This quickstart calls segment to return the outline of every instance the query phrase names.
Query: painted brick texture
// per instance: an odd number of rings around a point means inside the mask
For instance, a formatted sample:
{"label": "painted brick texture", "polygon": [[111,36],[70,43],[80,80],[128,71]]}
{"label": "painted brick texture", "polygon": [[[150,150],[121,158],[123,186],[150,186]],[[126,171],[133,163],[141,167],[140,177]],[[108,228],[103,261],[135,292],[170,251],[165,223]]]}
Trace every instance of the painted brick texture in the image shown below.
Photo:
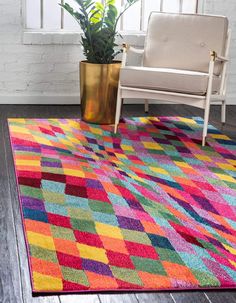
{"label": "painted brick texture", "polygon": [[[79,87],[78,83],[79,75],[79,62],[83,57],[81,47],[78,43],[78,35],[72,34],[47,34],[39,36],[30,34],[24,36],[21,0],[0,0],[0,12],[1,16],[0,21],[0,103],[7,103],[7,96],[21,97],[22,104],[24,96],[36,96],[40,97],[47,96],[79,96]],[[233,31],[231,51],[231,59],[229,79],[228,99],[229,103],[236,103],[236,0],[205,0],[205,12],[215,14],[223,14],[229,17]],[[138,37],[133,38],[134,44],[142,44],[144,38]],[[39,102],[40,98],[35,98],[35,103]],[[34,104],[34,98],[30,101]],[[25,102],[28,102],[26,97]],[[18,102],[16,97],[16,104]]]}

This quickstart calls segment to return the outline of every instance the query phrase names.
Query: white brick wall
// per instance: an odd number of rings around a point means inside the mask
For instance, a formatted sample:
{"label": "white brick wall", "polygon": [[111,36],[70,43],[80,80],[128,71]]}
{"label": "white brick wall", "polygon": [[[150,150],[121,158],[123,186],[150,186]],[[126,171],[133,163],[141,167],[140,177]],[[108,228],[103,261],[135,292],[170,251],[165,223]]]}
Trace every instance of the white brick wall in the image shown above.
{"label": "white brick wall", "polygon": [[[23,21],[21,3],[25,0],[1,0],[0,3],[0,103],[21,103],[25,102],[32,103],[40,102],[44,103],[49,102],[55,102],[62,103],[62,101],[76,103],[79,95],[78,81],[79,77],[78,70],[78,63],[82,57],[82,51],[80,45],[61,44],[57,45],[50,43],[67,43],[67,39],[73,39],[79,35],[71,34],[64,36],[60,34],[52,35],[51,34],[41,35],[43,41],[38,41],[39,36],[35,35],[23,35]],[[27,45],[23,43],[30,43],[38,43],[38,45]],[[22,41],[28,37],[31,41]],[[64,98],[59,96],[66,96]]]}
{"label": "white brick wall", "polygon": [[208,13],[212,14],[225,15],[229,18],[230,22],[230,27],[232,30],[232,37],[230,51],[230,62],[228,79],[227,102],[229,103],[236,104],[236,1],[234,0],[229,0],[225,1],[221,0],[205,0],[205,12]]}
{"label": "white brick wall", "polygon": [[[1,0],[0,5],[0,103],[64,103],[62,102],[73,103],[78,102],[79,98],[78,69],[78,63],[83,57],[81,47],[77,44],[79,36],[73,33],[65,35],[59,33],[52,35],[51,33],[38,35],[33,33],[27,33],[23,34],[23,25],[21,4],[22,0]],[[236,0],[205,0],[205,12],[210,13],[227,15],[230,19],[233,30],[233,38],[231,50],[231,56],[232,60],[230,68],[228,102],[236,104]],[[135,44],[142,44],[144,37],[128,37]],[[74,42],[70,44],[67,42]]]}

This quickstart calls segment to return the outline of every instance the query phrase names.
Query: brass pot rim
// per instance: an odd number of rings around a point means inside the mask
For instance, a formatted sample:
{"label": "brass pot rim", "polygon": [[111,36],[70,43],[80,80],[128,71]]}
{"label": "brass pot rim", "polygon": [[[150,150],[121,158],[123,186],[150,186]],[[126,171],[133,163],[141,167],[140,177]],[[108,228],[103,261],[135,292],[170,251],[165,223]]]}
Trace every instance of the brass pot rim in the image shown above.
{"label": "brass pot rim", "polygon": [[103,65],[109,65],[107,66],[115,64],[120,64],[123,62],[119,60],[114,60],[110,63],[91,63],[86,60],[84,60],[80,61],[81,64],[85,64],[96,65],[100,65],[98,66]]}

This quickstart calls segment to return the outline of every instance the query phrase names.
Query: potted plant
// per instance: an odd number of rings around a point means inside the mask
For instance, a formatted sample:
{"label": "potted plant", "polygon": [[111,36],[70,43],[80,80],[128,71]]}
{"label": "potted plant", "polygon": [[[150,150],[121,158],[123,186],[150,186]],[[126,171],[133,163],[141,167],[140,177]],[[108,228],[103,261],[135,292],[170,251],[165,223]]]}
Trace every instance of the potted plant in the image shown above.
{"label": "potted plant", "polygon": [[81,99],[82,119],[91,123],[106,124],[110,124],[114,123],[116,104],[117,91],[119,79],[119,73],[121,65],[120,61],[115,61],[115,57],[121,52],[121,48],[119,48],[115,41],[118,34],[117,27],[119,19],[137,0],[123,0],[124,4],[119,12],[116,7],[116,0],[104,0],[103,3],[92,0],[75,0],[79,9],[75,10],[67,3],[60,5],[76,19],[82,30],[81,42],[86,61],[80,61],[80,89]]}

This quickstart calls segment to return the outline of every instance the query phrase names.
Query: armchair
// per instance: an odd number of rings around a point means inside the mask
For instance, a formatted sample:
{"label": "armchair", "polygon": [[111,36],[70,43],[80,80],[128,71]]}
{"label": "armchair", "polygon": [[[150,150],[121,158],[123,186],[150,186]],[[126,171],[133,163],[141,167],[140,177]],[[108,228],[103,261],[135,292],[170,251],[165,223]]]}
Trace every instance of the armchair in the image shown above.
{"label": "armchair", "polygon": [[[114,131],[116,134],[121,114],[122,98],[140,98],[145,99],[145,111],[148,112],[148,99],[153,99],[189,105],[204,109],[204,121],[202,139],[202,146],[205,146],[209,118],[210,106],[213,102],[220,101],[222,105],[221,121],[225,124],[226,114],[226,77],[230,39],[230,32],[228,29],[228,21],[226,17],[220,16],[184,14],[172,14],[153,12],[150,16],[144,49],[142,50],[123,44],[123,51],[122,66],[121,68],[117,99],[117,104]],[[138,53],[143,55],[142,66],[127,66],[126,61],[128,52]]]}

